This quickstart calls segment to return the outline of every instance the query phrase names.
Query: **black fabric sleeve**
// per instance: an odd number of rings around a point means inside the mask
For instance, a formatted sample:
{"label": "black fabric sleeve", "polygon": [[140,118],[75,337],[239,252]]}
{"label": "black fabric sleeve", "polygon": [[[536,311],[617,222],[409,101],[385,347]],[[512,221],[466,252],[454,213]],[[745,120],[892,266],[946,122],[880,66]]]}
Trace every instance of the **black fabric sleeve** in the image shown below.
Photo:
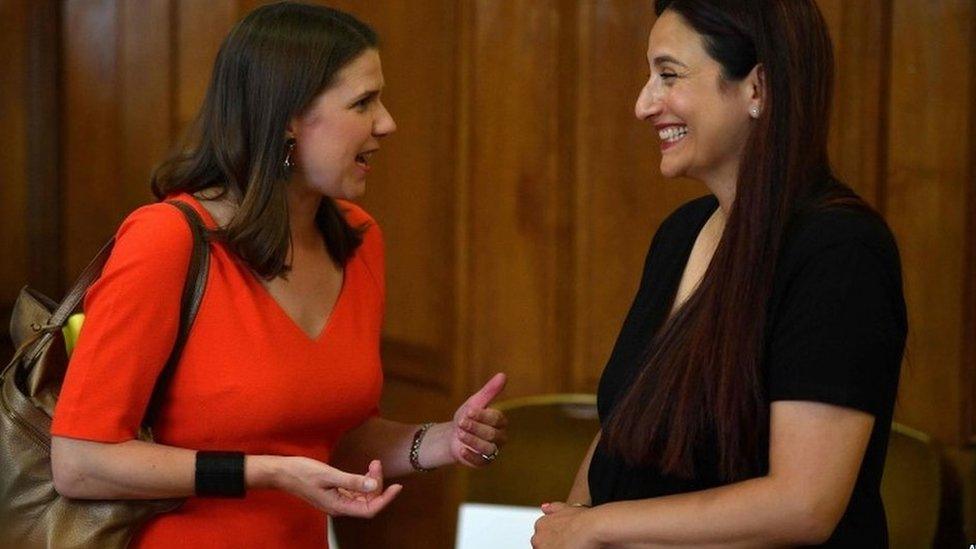
{"label": "black fabric sleeve", "polygon": [[767,385],[769,400],[808,400],[855,408],[877,416],[883,412],[897,384],[905,333],[904,309],[897,252],[877,249],[856,241],[835,244],[810,255],[795,272],[776,311],[772,312],[767,369]]}

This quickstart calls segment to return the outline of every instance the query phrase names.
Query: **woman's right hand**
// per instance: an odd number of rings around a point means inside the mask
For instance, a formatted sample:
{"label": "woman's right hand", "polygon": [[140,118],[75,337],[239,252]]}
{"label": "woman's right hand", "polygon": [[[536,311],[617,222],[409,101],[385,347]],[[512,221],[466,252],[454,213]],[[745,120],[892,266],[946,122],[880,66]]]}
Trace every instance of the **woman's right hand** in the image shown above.
{"label": "woman's right hand", "polygon": [[265,486],[282,490],[302,498],[317,508],[332,516],[349,516],[370,519],[388,505],[398,494],[403,486],[394,484],[384,490],[382,468],[378,459],[371,462],[365,475],[358,475],[345,472],[313,459],[302,457],[268,456],[248,456],[246,469],[251,481],[248,485]]}

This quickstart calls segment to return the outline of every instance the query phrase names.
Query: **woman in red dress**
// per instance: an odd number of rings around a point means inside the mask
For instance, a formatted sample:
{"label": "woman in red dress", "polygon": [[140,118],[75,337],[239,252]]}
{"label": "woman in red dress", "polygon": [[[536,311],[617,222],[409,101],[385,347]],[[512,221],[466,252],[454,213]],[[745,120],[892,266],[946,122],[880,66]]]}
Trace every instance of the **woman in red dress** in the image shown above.
{"label": "woman in red dress", "polygon": [[396,126],[380,99],[384,83],[374,31],[350,15],[321,6],[281,3],[255,9],[231,31],[221,47],[202,109],[188,141],[152,177],[157,198],[184,201],[201,215],[212,239],[208,279],[202,303],[153,425],[154,444],[135,439],[157,378],[177,337],[182,286],[192,246],[191,232],[179,210],[161,202],[137,209],[120,225],[111,259],[85,299],[86,322],[73,355],[52,426],[52,463],[56,487],[65,497],[93,499],[188,498],[178,510],[155,517],[132,541],[136,547],[322,547],[326,542],[326,514],[371,517],[390,503],[402,487],[384,485],[384,479],[454,463],[478,468],[493,461],[504,439],[505,417],[488,406],[505,384],[500,373],[463,404],[448,422],[418,426],[384,420],[377,411],[382,385],[379,345],[385,302],[383,241],[377,222],[351,201],[363,195],[371,157]]}

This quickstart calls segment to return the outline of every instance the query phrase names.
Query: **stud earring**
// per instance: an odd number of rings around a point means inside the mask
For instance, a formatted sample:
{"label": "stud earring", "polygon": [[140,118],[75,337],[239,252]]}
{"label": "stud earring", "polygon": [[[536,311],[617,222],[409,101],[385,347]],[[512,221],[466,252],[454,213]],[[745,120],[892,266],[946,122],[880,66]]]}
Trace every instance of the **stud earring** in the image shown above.
{"label": "stud earring", "polygon": [[757,119],[759,116],[761,111],[758,105],[754,105],[750,107],[749,112],[752,118]]}
{"label": "stud earring", "polygon": [[285,169],[289,170],[293,168],[295,164],[292,158],[292,154],[296,144],[295,138],[289,138],[286,140],[286,144],[287,150],[286,157],[283,164]]}

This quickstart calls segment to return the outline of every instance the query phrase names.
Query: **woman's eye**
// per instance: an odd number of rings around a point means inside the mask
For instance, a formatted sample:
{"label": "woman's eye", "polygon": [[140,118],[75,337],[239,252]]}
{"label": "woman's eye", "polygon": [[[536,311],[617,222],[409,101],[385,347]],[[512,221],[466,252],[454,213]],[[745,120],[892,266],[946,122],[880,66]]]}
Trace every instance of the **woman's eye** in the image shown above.
{"label": "woman's eye", "polygon": [[363,111],[368,107],[371,100],[370,96],[359,100],[353,105],[356,110]]}
{"label": "woman's eye", "polygon": [[663,80],[669,80],[673,79],[677,77],[677,74],[672,72],[665,72],[660,75]]}

